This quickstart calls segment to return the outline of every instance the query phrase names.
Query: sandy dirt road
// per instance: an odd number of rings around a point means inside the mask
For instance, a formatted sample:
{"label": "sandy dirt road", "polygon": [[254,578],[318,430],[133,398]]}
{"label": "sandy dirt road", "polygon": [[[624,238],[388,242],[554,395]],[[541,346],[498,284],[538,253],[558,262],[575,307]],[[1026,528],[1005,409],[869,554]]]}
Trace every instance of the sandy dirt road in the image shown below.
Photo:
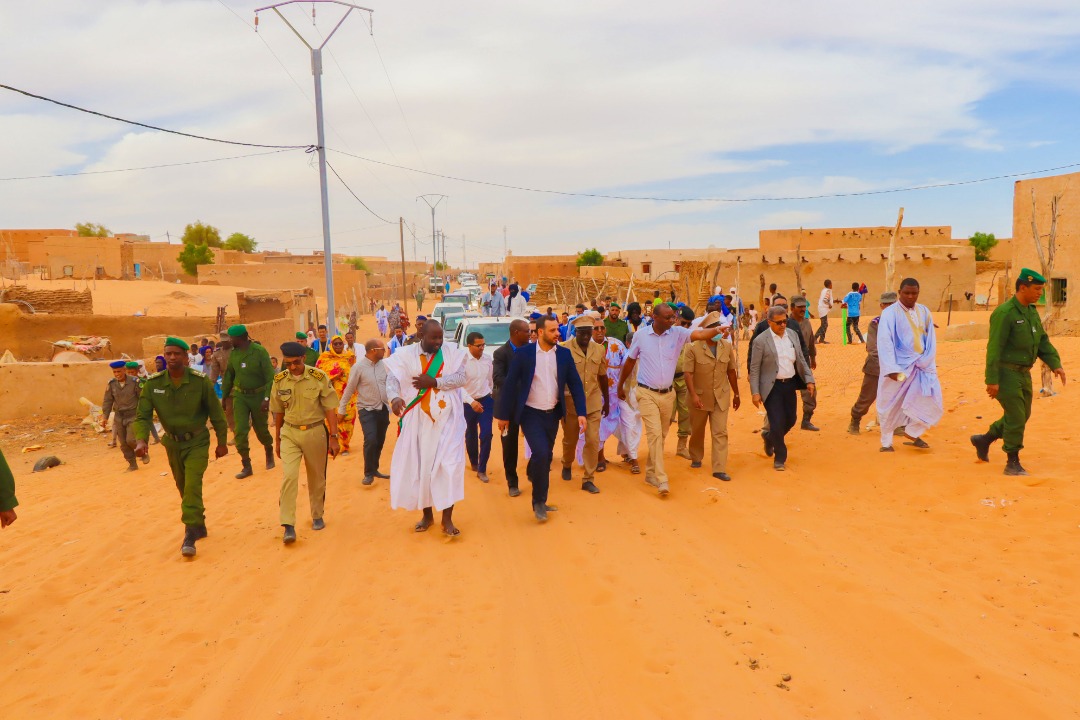
{"label": "sandy dirt road", "polygon": [[[390,510],[387,480],[362,488],[359,452],[331,462],[325,532],[311,532],[302,480],[298,544],[284,548],[275,516],[280,469],[236,481],[236,454],[210,464],[205,490],[210,534],[193,563],[182,560],[178,501],[161,448],[139,472],[126,475],[119,451],[106,449],[103,439],[56,433],[45,444],[66,463],[43,474],[29,474],[35,454],[18,452],[30,440],[0,430],[0,442],[19,479],[19,521],[0,535],[0,718],[360,718],[1080,718],[1080,571],[1077,564],[1080,501],[1070,420],[1080,408],[1075,388],[1036,402],[1024,461],[1033,475],[1006,479],[999,443],[989,465],[977,463],[966,438],[999,414],[981,390],[981,343],[943,343],[939,353],[947,412],[926,453],[899,444],[894,455],[880,456],[876,434],[846,435],[847,413],[857,392],[863,347],[825,346],[821,351],[820,434],[794,431],[787,473],[774,473],[754,432],[762,419],[749,403],[731,416],[731,483],[721,483],[674,455],[674,430],[667,441],[673,493],[665,501],[618,462],[596,478],[603,493],[593,497],[553,474],[552,502],[560,508],[543,527],[533,521],[527,496],[508,498],[497,448],[489,486],[470,475],[455,520],[464,533],[458,540],[412,532],[413,515]],[[1059,341],[1068,368],[1080,341]]]}

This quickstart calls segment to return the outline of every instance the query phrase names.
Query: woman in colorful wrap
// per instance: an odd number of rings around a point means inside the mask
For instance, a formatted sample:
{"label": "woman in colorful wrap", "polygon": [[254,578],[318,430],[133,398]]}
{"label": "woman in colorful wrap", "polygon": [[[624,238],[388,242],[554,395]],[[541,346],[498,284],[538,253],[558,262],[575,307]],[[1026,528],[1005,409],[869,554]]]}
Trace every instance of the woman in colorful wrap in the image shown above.
{"label": "woman in colorful wrap", "polygon": [[[352,368],[356,361],[356,356],[351,347],[347,347],[341,335],[336,335],[331,338],[328,349],[320,355],[316,367],[327,374],[339,398],[343,395]],[[340,451],[342,455],[349,453],[350,442],[357,413],[355,393],[350,399],[343,419],[339,420],[338,426]]]}

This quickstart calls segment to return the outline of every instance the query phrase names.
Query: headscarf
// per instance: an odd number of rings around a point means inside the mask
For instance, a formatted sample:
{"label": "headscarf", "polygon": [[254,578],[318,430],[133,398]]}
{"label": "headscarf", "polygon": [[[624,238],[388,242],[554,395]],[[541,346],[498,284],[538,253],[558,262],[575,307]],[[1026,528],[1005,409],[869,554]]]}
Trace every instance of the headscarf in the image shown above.
{"label": "headscarf", "polygon": [[[355,351],[344,340],[344,338],[339,334],[333,336],[327,344],[326,350],[322,352],[316,364],[317,368],[326,372],[335,388],[340,393],[346,384],[351,370],[356,361]],[[333,345],[334,341],[342,341],[343,349],[341,353],[334,352]]]}
{"label": "headscarf", "polygon": [[156,370],[159,372],[166,368],[166,363],[165,359],[163,355],[159,355],[155,357],[155,368],[159,360],[160,362],[160,369]]}
{"label": "headscarf", "polygon": [[509,298],[513,298],[517,296],[519,292],[519,288],[517,284],[513,283],[514,284],[509,285]]}

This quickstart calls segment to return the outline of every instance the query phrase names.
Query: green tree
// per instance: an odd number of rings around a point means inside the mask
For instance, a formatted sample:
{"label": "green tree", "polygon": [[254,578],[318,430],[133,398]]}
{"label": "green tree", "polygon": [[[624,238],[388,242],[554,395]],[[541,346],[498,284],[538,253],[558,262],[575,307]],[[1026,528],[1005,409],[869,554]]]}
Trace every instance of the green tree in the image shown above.
{"label": "green tree", "polygon": [[583,250],[578,256],[576,263],[578,267],[585,266],[598,266],[602,265],[604,258],[602,254],[595,248]]}
{"label": "green tree", "polygon": [[187,274],[193,276],[197,276],[197,265],[214,264],[214,256],[210,247],[205,244],[193,244],[185,243],[185,244],[177,259]]}
{"label": "green tree", "polygon": [[242,233],[235,232],[226,239],[223,246],[227,250],[239,251],[250,254],[255,252],[257,244],[254,238]]}
{"label": "green tree", "polygon": [[182,238],[182,242],[186,245],[205,245],[209,247],[222,247],[222,242],[219,230],[211,225],[204,224],[198,219],[195,223],[186,225]]}
{"label": "green tree", "polygon": [[436,261],[435,266],[436,271],[442,271],[448,268],[447,264],[440,261]]}
{"label": "green tree", "polygon": [[371,275],[371,271],[364,258],[360,257],[349,258],[348,262],[353,268],[364,272]]}
{"label": "green tree", "polygon": [[976,261],[986,261],[990,259],[990,250],[998,244],[999,242],[992,233],[975,232],[969,239],[969,243],[975,250],[975,257]]}
{"label": "green tree", "polygon": [[108,237],[112,234],[110,230],[103,225],[94,223],[76,223],[75,226],[78,236],[83,237]]}

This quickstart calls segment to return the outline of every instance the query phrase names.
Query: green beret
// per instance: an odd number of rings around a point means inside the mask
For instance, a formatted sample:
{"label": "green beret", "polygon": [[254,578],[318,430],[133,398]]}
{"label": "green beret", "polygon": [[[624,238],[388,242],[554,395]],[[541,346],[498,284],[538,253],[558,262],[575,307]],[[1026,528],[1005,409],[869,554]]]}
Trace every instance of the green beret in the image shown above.
{"label": "green beret", "polygon": [[183,340],[179,338],[170,336],[165,339],[164,346],[167,347],[172,346],[181,348],[187,352],[190,348],[189,344]]}
{"label": "green beret", "polygon": [[247,335],[247,328],[243,325],[235,325],[228,328],[227,333],[230,337],[241,337]]}
{"label": "green beret", "polygon": [[621,307],[618,303],[614,302],[613,302],[609,304],[609,308],[620,309],[621,309]]}
{"label": "green beret", "polygon": [[139,363],[136,361],[127,361],[124,366],[128,369],[136,369],[140,367]]}
{"label": "green beret", "polygon": [[1044,276],[1037,272],[1028,268],[1022,268],[1018,277],[1021,282],[1025,284],[1046,284],[1046,280]]}
{"label": "green beret", "polygon": [[303,340],[307,340],[307,336],[306,333],[298,331],[295,335],[296,339]]}

